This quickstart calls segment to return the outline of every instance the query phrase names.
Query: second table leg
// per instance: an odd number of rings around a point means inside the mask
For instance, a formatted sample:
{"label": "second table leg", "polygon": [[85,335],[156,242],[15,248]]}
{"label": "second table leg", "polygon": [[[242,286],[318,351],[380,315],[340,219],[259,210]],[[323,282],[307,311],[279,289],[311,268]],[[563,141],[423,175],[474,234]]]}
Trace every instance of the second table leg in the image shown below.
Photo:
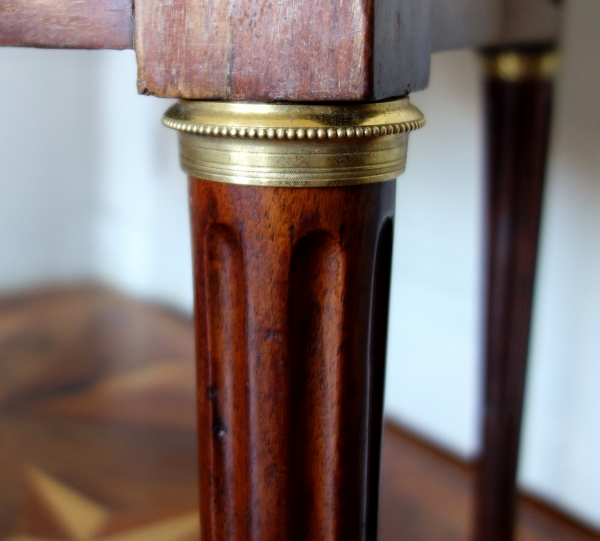
{"label": "second table leg", "polygon": [[483,445],[478,477],[475,532],[475,541],[510,541],[514,534],[517,468],[537,252],[545,170],[549,135],[552,88],[551,76],[555,63],[553,51],[551,50],[491,51],[484,55],[488,71],[485,87],[487,143],[487,236],[486,254],[487,270],[485,326],[485,363]]}

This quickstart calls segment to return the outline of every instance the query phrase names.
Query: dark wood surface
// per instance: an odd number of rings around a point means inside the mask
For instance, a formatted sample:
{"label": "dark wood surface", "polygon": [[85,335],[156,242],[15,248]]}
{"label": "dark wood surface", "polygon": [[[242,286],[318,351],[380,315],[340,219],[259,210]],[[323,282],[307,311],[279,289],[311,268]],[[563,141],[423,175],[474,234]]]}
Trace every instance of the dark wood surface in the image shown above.
{"label": "dark wood surface", "polygon": [[1,0],[0,5],[0,46],[93,49],[103,48],[110,49],[129,49],[133,47],[133,4],[131,0],[58,0],[46,1],[16,0]]}
{"label": "dark wood surface", "polygon": [[475,541],[511,541],[513,534],[517,467],[537,250],[545,167],[549,134],[552,85],[549,81],[507,82],[493,79],[485,82],[487,145],[487,288],[483,449],[481,457]]}
{"label": "dark wood surface", "polygon": [[376,529],[385,355],[395,189],[395,181],[343,188],[270,188],[232,185],[190,179],[190,191],[195,271],[202,538],[206,541],[351,540],[375,539]]}
{"label": "dark wood surface", "polygon": [[[15,541],[81,541],[193,541],[198,539],[196,413],[192,320],[101,289],[85,287],[24,294],[0,298],[0,539]],[[383,541],[468,540],[474,475],[473,468],[406,432],[388,425],[385,429],[379,539]],[[517,541],[598,541],[600,536],[540,502],[520,497]]]}

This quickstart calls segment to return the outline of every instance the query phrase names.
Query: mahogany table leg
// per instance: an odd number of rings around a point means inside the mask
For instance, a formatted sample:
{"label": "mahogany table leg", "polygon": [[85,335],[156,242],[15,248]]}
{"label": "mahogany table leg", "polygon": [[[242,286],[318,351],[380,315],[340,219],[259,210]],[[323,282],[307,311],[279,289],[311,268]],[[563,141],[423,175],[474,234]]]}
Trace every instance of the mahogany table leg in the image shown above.
{"label": "mahogany table leg", "polygon": [[230,185],[190,179],[195,272],[202,537],[206,541],[237,540],[358,540],[375,539],[377,510],[367,504],[376,500],[378,491],[383,381],[395,181],[363,186],[335,188],[268,188]]}
{"label": "mahogany table leg", "polygon": [[477,489],[475,541],[509,541],[514,538],[516,478],[535,271],[544,177],[548,143],[552,89],[551,72],[556,63],[554,54],[546,49],[513,51],[489,51],[484,54],[488,74],[485,85],[487,145],[487,245],[486,326],[483,441]]}
{"label": "mahogany table leg", "polygon": [[165,124],[180,131],[181,164],[189,176],[194,261],[198,390],[201,527],[203,541],[376,541],[386,341],[396,177],[404,171],[408,132],[423,125],[422,114],[405,99],[373,104],[321,105],[241,104],[218,102],[181,102],[166,113]]}

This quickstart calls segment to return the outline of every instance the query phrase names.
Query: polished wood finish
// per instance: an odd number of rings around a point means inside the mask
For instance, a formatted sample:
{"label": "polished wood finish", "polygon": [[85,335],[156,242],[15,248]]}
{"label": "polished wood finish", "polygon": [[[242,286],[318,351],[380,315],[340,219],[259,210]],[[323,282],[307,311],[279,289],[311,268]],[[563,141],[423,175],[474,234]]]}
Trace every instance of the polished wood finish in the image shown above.
{"label": "polished wood finish", "polygon": [[[0,539],[28,541],[51,539],[58,541],[101,540],[140,541],[198,541],[197,462],[194,333],[192,320],[161,308],[127,298],[99,288],[82,287],[27,293],[0,299]],[[387,423],[383,449],[379,541],[430,541],[439,539],[468,540],[474,475],[473,467],[407,432]],[[600,535],[543,503],[524,496],[519,497],[517,541],[600,541]]]}
{"label": "polished wood finish", "polygon": [[375,539],[380,450],[383,384],[395,189],[395,182],[340,188],[268,188],[221,184],[190,178],[190,191],[195,269],[202,538],[206,541],[351,540]]}
{"label": "polished wood finish", "polygon": [[491,79],[485,82],[488,187],[487,192],[487,285],[484,412],[483,443],[477,501],[475,541],[510,541],[513,537],[516,490],[515,486],[529,338],[538,238],[550,123],[552,84],[547,80],[512,82]]}
{"label": "polished wood finish", "polygon": [[8,0],[0,2],[0,46],[91,49],[133,49],[133,4],[131,0],[53,0],[49,2],[36,2],[29,0]]}

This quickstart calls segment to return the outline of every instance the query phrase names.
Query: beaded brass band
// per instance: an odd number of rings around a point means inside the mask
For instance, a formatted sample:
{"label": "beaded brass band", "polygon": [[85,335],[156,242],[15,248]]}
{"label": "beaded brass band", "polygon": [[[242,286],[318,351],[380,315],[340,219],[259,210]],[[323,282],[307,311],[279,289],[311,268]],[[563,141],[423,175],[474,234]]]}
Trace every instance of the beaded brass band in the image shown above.
{"label": "beaded brass band", "polygon": [[180,153],[182,169],[192,177],[221,182],[252,185],[301,187],[314,186],[338,186],[386,181],[399,176],[405,169],[408,133],[425,125],[423,115],[406,97],[377,103],[332,105],[244,103],[197,101],[182,100],[166,112],[163,121],[166,126],[180,131]]}

